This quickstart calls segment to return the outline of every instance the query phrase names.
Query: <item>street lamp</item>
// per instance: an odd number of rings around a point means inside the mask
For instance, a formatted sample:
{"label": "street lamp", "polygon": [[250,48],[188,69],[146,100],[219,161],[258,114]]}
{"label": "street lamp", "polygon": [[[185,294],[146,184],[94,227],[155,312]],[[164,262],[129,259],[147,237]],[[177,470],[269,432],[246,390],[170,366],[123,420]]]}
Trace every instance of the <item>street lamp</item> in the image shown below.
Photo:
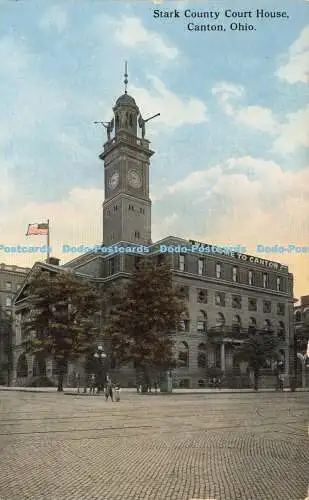
{"label": "street lamp", "polygon": [[98,393],[99,393],[102,387],[102,372],[103,360],[106,359],[107,356],[103,350],[103,348],[100,344],[97,348],[97,350],[94,354],[95,359],[98,359],[100,368],[99,371],[98,391]]}

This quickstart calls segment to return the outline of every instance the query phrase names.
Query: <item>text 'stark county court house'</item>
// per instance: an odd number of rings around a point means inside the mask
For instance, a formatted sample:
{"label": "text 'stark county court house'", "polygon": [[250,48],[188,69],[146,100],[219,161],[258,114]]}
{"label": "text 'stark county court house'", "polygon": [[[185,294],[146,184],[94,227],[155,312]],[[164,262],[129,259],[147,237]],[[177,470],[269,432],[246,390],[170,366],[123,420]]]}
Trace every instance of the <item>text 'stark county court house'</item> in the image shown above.
{"label": "text 'stark county court house'", "polygon": [[[149,176],[150,160],[154,152],[145,136],[145,124],[134,98],[125,92],[117,101],[113,109],[113,120],[104,125],[107,131],[107,141],[99,157],[104,162],[105,182],[105,200],[103,204],[103,246],[113,245],[126,246],[130,244],[150,247],[151,258],[159,262],[163,260],[169,263],[173,271],[175,282],[185,289],[189,312],[181,323],[181,331],[176,332],[176,355],[182,360],[183,366],[175,370],[174,382],[182,387],[194,388],[208,386],[207,370],[214,367],[225,375],[223,379],[225,386],[234,387],[236,370],[233,359],[234,348],[244,340],[251,330],[270,330],[283,341],[282,356],[284,362],[285,384],[290,384],[292,361],[291,349],[293,330],[293,276],[284,265],[248,255],[192,252],[186,253],[160,253],[160,245],[177,245],[190,247],[191,241],[170,236],[154,243],[151,238],[151,200],[149,196]],[[140,259],[150,254],[123,253],[119,252],[112,255],[88,251],[61,266],[57,259],[50,258],[47,263],[36,263],[33,268],[41,267],[54,272],[63,272],[70,268],[79,276],[102,285],[127,280]],[[39,360],[32,356],[24,355],[21,348],[17,348],[15,354],[13,385],[25,384],[35,375],[44,374],[53,378],[53,360]],[[21,344],[23,315],[27,312],[22,288],[16,299],[16,345]],[[133,366],[113,366],[109,371],[117,370],[117,376],[124,386],[133,386],[135,382],[135,372]],[[274,386],[275,365],[269,362],[260,384]],[[82,362],[77,366],[69,366],[68,381],[72,371],[82,371]],[[214,341],[210,346],[206,339],[211,337]],[[245,365],[240,369],[245,373]]]}

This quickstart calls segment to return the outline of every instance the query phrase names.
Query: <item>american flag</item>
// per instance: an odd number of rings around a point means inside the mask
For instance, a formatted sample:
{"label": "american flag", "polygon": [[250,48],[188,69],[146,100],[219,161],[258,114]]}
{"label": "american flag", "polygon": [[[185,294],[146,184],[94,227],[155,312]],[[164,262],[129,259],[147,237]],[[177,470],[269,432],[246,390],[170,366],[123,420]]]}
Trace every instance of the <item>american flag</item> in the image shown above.
{"label": "american flag", "polygon": [[35,235],[48,235],[49,229],[48,223],[40,223],[38,224],[29,224],[26,236]]}

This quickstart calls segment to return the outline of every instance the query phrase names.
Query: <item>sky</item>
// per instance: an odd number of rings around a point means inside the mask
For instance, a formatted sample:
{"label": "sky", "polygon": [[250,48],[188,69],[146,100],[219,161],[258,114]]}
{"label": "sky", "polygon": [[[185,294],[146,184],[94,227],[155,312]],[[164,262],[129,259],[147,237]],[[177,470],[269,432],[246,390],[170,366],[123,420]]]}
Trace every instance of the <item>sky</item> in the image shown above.
{"label": "sky", "polygon": [[[156,153],[151,160],[152,241],[171,235],[217,244],[246,246],[248,254],[256,254],[256,245],[309,246],[309,102],[308,98],[309,50],[308,2],[304,0],[258,1],[258,10],[287,12],[287,18],[255,18],[255,7],[251,19],[224,17],[225,10],[248,11],[248,1],[228,0],[201,2],[177,1],[130,1],[80,0],[70,1],[0,0],[0,245],[45,245],[45,237],[25,237],[28,224],[50,220],[52,253],[64,262],[75,256],[61,253],[62,245],[94,245],[102,242],[102,203],[104,199],[103,162],[98,158],[105,140],[102,128],[92,122],[111,120],[114,102],[123,92],[124,61],[128,61],[128,91],[135,99],[144,117],[162,113],[147,127],[147,137]],[[309,293],[309,252],[300,254],[257,254],[262,257],[287,264],[294,274],[296,298]],[[10,254],[1,250],[0,262],[29,266],[43,258],[41,254]],[[224,24],[226,31],[187,31],[188,22],[199,24]],[[187,9],[199,12],[220,11],[219,20],[184,18]],[[179,18],[153,18],[154,9],[179,12]],[[230,22],[253,24],[255,31],[231,31]]]}

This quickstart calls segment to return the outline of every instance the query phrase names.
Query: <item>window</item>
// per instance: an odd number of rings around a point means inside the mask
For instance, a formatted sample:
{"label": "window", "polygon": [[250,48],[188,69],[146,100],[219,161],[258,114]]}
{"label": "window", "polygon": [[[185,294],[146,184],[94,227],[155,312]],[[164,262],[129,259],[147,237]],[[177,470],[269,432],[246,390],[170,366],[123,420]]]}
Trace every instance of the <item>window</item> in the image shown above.
{"label": "window", "polygon": [[144,208],[140,207],[140,213],[144,214],[145,213]]}
{"label": "window", "polygon": [[108,260],[109,275],[111,275],[115,273],[115,259],[114,257]]}
{"label": "window", "polygon": [[263,301],[263,312],[269,314],[267,313],[271,313],[271,302],[269,301]]}
{"label": "window", "polygon": [[199,275],[203,275],[205,270],[205,260],[201,258],[199,258],[198,261],[198,273]]}
{"label": "window", "polygon": [[237,266],[233,266],[232,273],[232,278],[234,282],[238,282],[239,281],[238,272],[238,268]]}
{"label": "window", "polygon": [[205,334],[207,327],[207,315],[205,311],[201,310],[200,309],[200,314],[198,315],[197,322],[197,331],[200,332],[204,332]]}
{"label": "window", "polygon": [[285,304],[283,303],[277,303],[277,315],[279,315],[284,316],[285,314]]}
{"label": "window", "polygon": [[116,205],[115,204],[114,209],[115,212],[118,211],[118,206]]}
{"label": "window", "polygon": [[186,332],[190,330],[190,321],[187,319],[181,319],[179,323],[179,327],[180,331],[186,331]]}
{"label": "window", "polygon": [[140,238],[140,232],[139,231],[135,231],[134,236],[137,240],[138,239]]}
{"label": "window", "polygon": [[179,255],[179,270],[181,271],[185,271],[185,256],[183,255]]}
{"label": "window", "polygon": [[250,317],[249,320],[248,330],[249,334],[255,334],[257,329],[256,326],[256,319],[254,317]]}
{"label": "window", "polygon": [[257,311],[257,299],[253,298],[249,298],[248,301],[248,310],[251,311]]}
{"label": "window", "polygon": [[223,292],[216,292],[215,295],[215,301],[216,305],[223,306],[224,308],[225,304],[225,293]]}
{"label": "window", "polygon": [[141,260],[141,257],[135,257],[135,261],[134,263],[135,269],[139,269]]}
{"label": "window", "polygon": [[198,349],[197,360],[198,368],[206,368],[206,345],[203,343],[202,343],[198,345]]}
{"label": "window", "polygon": [[300,311],[296,311],[295,316],[295,322],[301,322],[301,313]]}
{"label": "window", "polygon": [[12,298],[10,297],[6,297],[6,307],[11,307],[12,305]]}
{"label": "window", "polygon": [[216,278],[221,278],[222,272],[221,265],[222,264],[218,263],[216,265]]}
{"label": "window", "polygon": [[5,289],[8,290],[12,290],[12,283],[10,282],[6,282],[5,285]]}
{"label": "window", "polygon": [[159,265],[164,264],[165,260],[165,259],[164,255],[161,254],[157,256],[157,265]]}
{"label": "window", "polygon": [[263,273],[263,288],[267,288],[268,286],[268,275],[265,273]]}
{"label": "window", "polygon": [[189,287],[187,286],[183,286],[182,288],[181,286],[179,290],[180,292],[186,300],[189,300]]}
{"label": "window", "polygon": [[266,319],[264,323],[264,330],[268,332],[272,331],[271,330],[271,324],[270,320]]}
{"label": "window", "polygon": [[224,326],[225,324],[225,319],[222,313],[218,313],[216,319],[216,327],[220,327],[220,328]]}
{"label": "window", "polygon": [[254,271],[250,270],[248,272],[248,283],[249,285],[253,285],[253,272]]}
{"label": "window", "polygon": [[232,329],[233,333],[239,333],[241,329],[241,320],[239,316],[237,315],[233,317],[232,324]]}
{"label": "window", "polygon": [[241,309],[241,296],[239,295],[232,295],[232,307],[234,308]]}
{"label": "window", "polygon": [[182,342],[180,346],[178,357],[178,360],[181,367],[189,367],[189,347],[187,343],[188,342]]}
{"label": "window", "polygon": [[283,340],[285,339],[285,326],[283,321],[279,321],[279,322],[277,330],[277,334],[280,339]]}
{"label": "window", "polygon": [[202,289],[198,289],[197,292],[197,302],[200,303],[207,303],[207,290]]}
{"label": "window", "polygon": [[107,216],[110,216],[110,210],[107,210],[106,214],[107,212]]}
{"label": "window", "polygon": [[277,277],[276,282],[276,290],[278,291],[282,291],[282,288],[281,277]]}

